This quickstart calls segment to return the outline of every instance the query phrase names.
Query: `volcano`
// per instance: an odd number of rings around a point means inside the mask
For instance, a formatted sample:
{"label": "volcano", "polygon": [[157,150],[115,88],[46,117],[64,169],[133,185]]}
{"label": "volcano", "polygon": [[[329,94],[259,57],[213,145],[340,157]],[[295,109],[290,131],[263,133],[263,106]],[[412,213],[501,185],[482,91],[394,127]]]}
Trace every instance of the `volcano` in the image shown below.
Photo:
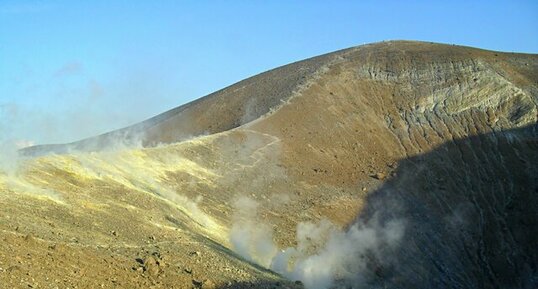
{"label": "volcano", "polygon": [[390,41],[349,48],[280,67],[252,77],[130,127],[67,144],[42,145],[21,149],[17,168],[0,173],[0,284],[6,288],[415,288],[538,288],[538,55],[499,52],[461,46],[410,41]]}

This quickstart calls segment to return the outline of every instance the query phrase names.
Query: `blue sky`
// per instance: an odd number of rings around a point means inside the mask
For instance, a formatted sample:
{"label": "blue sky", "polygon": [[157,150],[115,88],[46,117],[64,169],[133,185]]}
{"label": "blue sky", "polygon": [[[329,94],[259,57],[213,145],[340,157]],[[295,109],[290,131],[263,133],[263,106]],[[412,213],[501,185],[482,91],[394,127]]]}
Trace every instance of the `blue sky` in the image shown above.
{"label": "blue sky", "polygon": [[39,143],[68,142],[132,124],[266,70],[309,57],[360,44],[393,39],[421,40],[473,46],[493,50],[538,53],[538,1],[36,1],[0,1],[0,142]]}

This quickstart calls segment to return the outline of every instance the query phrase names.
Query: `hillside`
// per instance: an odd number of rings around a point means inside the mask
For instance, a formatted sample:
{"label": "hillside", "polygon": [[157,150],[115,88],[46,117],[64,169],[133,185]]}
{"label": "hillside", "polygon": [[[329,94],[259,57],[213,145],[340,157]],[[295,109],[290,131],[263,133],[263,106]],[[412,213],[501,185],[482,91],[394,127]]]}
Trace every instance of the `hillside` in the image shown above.
{"label": "hillside", "polygon": [[466,47],[407,41],[396,41],[364,45],[308,59],[268,71],[133,126],[70,144],[38,146],[25,149],[18,169],[0,174],[0,283],[11,287],[70,288],[264,288],[285,287],[332,288],[532,288],[538,285],[538,129],[538,55],[495,52]]}

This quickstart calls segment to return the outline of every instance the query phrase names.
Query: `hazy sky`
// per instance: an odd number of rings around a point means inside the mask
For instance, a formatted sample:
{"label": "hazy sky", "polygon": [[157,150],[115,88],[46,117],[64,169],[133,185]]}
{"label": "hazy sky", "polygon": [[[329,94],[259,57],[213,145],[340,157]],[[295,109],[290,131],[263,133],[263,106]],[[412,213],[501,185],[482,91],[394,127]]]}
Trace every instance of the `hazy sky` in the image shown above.
{"label": "hazy sky", "polygon": [[391,39],[421,40],[466,45],[495,50],[538,53],[538,1],[273,1],[12,1],[0,0],[0,142],[43,143],[72,141],[137,122],[224,87],[249,76],[298,60],[351,46]]}

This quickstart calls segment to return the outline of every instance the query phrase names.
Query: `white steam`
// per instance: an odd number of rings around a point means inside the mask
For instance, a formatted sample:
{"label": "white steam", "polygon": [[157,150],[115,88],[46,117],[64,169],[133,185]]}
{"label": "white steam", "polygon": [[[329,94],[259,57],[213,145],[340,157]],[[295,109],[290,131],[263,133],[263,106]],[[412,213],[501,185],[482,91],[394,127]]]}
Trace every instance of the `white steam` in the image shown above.
{"label": "white steam", "polygon": [[267,224],[259,222],[257,216],[258,203],[251,199],[246,197],[241,197],[234,203],[237,213],[234,217],[234,224],[231,231],[230,241],[236,252],[248,260],[259,264],[266,267],[269,267],[273,258],[277,252],[277,247],[273,241],[273,236],[271,227]]}
{"label": "white steam", "polygon": [[258,204],[252,200],[244,197],[235,202],[236,214],[230,236],[230,240],[234,250],[246,259],[271,269],[290,279],[302,281],[307,289],[326,289],[335,286],[344,286],[354,288],[369,287],[366,283],[374,274],[382,274],[383,267],[388,265],[390,258],[384,254],[397,246],[404,234],[405,220],[393,220],[381,223],[376,216],[367,222],[358,221],[346,230],[341,229],[326,219],[317,223],[305,222],[297,224],[296,238],[297,246],[279,250],[273,239],[273,231],[270,225],[260,220],[257,212]]}
{"label": "white steam", "polygon": [[17,169],[19,161],[18,149],[14,142],[2,141],[4,142],[0,142],[0,173],[4,173],[8,175],[13,175]]}

